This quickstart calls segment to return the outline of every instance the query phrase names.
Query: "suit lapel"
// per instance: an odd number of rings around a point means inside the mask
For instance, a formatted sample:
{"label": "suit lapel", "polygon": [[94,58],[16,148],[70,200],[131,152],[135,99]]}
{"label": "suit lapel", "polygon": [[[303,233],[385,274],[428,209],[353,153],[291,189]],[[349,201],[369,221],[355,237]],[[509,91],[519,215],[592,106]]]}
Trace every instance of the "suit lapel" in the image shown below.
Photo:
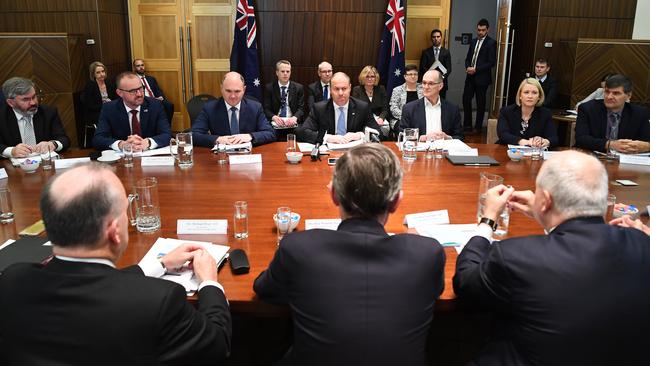
{"label": "suit lapel", "polygon": [[347,116],[347,127],[346,131],[348,132],[353,131],[357,131],[357,107],[356,102],[352,99],[354,98],[350,98],[349,101],[348,111]]}
{"label": "suit lapel", "polygon": [[146,98],[141,106],[139,115],[140,117],[140,126],[141,134],[144,135],[146,130],[149,123],[149,103]]}
{"label": "suit lapel", "polygon": [[39,107],[37,112],[32,118],[32,122],[34,130],[35,139],[37,143],[40,141],[47,140],[44,138],[45,134],[44,112],[43,109]]}
{"label": "suit lapel", "polygon": [[425,134],[427,133],[426,128],[426,118],[425,103],[424,98],[420,98],[418,102],[419,104],[418,108],[416,108],[416,112],[419,116],[416,117],[416,121],[420,121],[419,125],[417,126],[419,130],[419,134]]}
{"label": "suit lapel", "polygon": [[330,99],[326,104],[324,115],[326,123],[326,132],[330,134],[334,135],[336,134],[335,121],[336,115],[334,109],[334,104],[332,99],[330,97]]}
{"label": "suit lapel", "polygon": [[122,99],[119,99],[119,101],[116,106],[119,117],[121,122],[126,129],[127,133],[127,135],[131,135],[131,127],[130,129],[131,123],[130,125],[131,116],[129,107],[127,107]]}
{"label": "suit lapel", "polygon": [[14,111],[8,104],[5,108],[6,114],[7,127],[9,131],[9,136],[11,141],[9,141],[8,145],[14,146],[22,142],[17,120]]}

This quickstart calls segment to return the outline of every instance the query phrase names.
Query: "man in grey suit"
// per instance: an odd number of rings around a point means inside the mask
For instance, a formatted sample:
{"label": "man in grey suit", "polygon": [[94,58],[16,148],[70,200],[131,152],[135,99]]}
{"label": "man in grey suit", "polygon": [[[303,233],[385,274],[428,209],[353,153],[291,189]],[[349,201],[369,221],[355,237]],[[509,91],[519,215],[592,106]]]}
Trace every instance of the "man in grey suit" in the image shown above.
{"label": "man in grey suit", "polygon": [[[422,78],[426,72],[431,69],[437,60],[444,68],[444,72],[438,64],[434,68],[442,72],[444,80],[446,81],[452,72],[452,64],[450,51],[442,46],[443,37],[440,29],[434,29],[431,33],[432,47],[423,50],[421,56],[419,74]],[[444,99],[446,98],[446,93],[448,89],[448,82],[446,82],[440,92],[440,96]]]}
{"label": "man in grey suit", "polygon": [[294,365],[426,365],[426,340],[432,320],[434,304],[444,287],[444,252],[437,240],[412,234],[388,235],[384,228],[390,214],[395,212],[402,198],[402,173],[398,159],[390,149],[380,144],[365,144],[352,148],[337,161],[329,188],[332,202],[338,207],[342,221],[336,230],[315,229],[288,234],[283,238],[268,268],[255,280],[254,290],[263,301],[280,304],[288,304],[292,311],[294,326],[294,344],[289,357]]}
{"label": "man in grey suit", "polygon": [[[650,237],[638,229],[607,225],[603,219],[606,211],[609,182],[605,168],[596,158],[576,151],[563,151],[543,163],[536,180],[535,191],[517,191],[502,185],[487,191],[483,214],[478,229],[482,234],[471,239],[459,255],[453,282],[455,292],[460,298],[495,311],[495,332],[485,349],[477,355],[472,365],[647,365],[647,351],[650,346],[650,283],[644,279],[650,278]],[[499,216],[506,204],[536,220],[547,234],[512,238],[492,243],[488,240]]]}

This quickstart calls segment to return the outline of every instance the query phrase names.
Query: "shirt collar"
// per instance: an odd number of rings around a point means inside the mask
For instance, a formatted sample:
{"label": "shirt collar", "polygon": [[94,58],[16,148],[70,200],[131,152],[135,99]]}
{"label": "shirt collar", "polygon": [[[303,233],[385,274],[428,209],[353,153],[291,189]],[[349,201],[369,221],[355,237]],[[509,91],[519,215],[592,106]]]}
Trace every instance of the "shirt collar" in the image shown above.
{"label": "shirt collar", "polygon": [[337,105],[334,101],[332,101],[334,108],[337,110],[342,107],[343,108],[345,109],[343,110],[347,110],[349,105],[349,99],[348,101],[345,105],[341,106]]}
{"label": "shirt collar", "polygon": [[141,106],[142,105],[135,107],[137,108],[131,108],[127,105],[126,105],[123,100],[123,104],[127,112],[127,114],[130,114],[130,111],[134,109],[138,111],[139,112],[140,112]]}
{"label": "shirt collar", "polygon": [[18,111],[17,109],[13,108],[12,109],[15,114],[17,121],[19,121],[24,117],[25,117],[29,120],[32,120],[34,115],[36,114],[36,113],[32,115],[25,115]]}
{"label": "shirt collar", "polygon": [[321,87],[324,89],[325,86],[328,86],[328,88],[330,84],[328,83],[323,83],[322,80],[319,80],[321,84]]}
{"label": "shirt collar", "polygon": [[278,80],[278,85],[280,88],[281,89],[282,87],[286,87],[288,91],[289,86],[291,82],[289,80],[286,85],[282,85]]}
{"label": "shirt collar", "polygon": [[537,79],[539,82],[544,82],[547,78],[548,75],[546,73],[544,76],[540,78],[538,76]]}
{"label": "shirt collar", "polygon": [[71,257],[56,255],[55,257],[60,260],[72,262],[90,263],[103,264],[115,268],[115,264],[109,260],[108,259],[100,258],[79,258]]}
{"label": "shirt collar", "polygon": [[435,107],[440,107],[441,103],[441,99],[439,95],[438,98],[438,99],[436,104],[432,104],[428,99],[429,98],[424,97],[423,100],[424,98],[425,107],[432,107],[437,108]]}
{"label": "shirt collar", "polygon": [[[237,103],[234,107],[238,110],[236,111],[241,111],[241,99],[239,103]],[[229,105],[224,98],[224,102],[227,110],[230,111],[230,109],[234,106]]]}

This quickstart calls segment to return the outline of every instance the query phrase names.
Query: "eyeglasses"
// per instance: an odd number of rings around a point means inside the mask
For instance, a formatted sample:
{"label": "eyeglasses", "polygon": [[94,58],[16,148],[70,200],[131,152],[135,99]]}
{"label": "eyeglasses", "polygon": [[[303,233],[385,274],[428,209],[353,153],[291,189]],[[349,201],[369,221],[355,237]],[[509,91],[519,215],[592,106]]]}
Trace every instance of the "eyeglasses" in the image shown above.
{"label": "eyeglasses", "polygon": [[404,75],[409,76],[413,77],[413,76],[417,77],[418,75],[418,73],[407,73]]}
{"label": "eyeglasses", "polygon": [[319,72],[324,74],[328,74],[332,73],[332,70],[320,70]]}
{"label": "eyeglasses", "polygon": [[377,77],[374,75],[366,75],[367,80],[368,79],[373,79]]}
{"label": "eyeglasses", "polygon": [[442,83],[440,82],[429,82],[423,81],[421,84],[424,86],[432,86]]}
{"label": "eyeglasses", "polygon": [[129,90],[121,89],[120,87],[119,91],[120,90],[127,93],[132,94],[136,94],[139,92],[144,93],[144,86],[143,86]]}

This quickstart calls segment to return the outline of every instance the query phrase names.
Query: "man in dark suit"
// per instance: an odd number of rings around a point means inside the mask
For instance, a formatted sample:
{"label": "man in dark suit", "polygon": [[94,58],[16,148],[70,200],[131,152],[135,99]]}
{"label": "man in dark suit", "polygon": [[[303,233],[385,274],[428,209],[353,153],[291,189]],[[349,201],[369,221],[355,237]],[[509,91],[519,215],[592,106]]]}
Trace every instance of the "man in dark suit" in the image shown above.
{"label": "man in dark suit", "polygon": [[446,97],[446,93],[448,89],[448,77],[450,76],[452,69],[451,56],[449,50],[443,47],[442,46],[442,32],[438,28],[431,31],[432,47],[424,50],[422,52],[420,63],[419,76],[420,74],[422,78],[426,72],[431,69],[434,64],[438,61],[438,63],[434,69],[440,70],[445,80],[444,85],[439,94],[444,100]]}
{"label": "man in dark suit", "polygon": [[[128,244],[127,198],[121,182],[110,169],[98,162],[69,169],[46,184],[41,199],[41,211],[48,236],[53,245],[54,258],[46,264],[19,263],[9,266],[0,276],[0,365],[85,365],[90,364],[115,365],[216,365],[229,354],[231,336],[231,317],[222,286],[217,281],[217,266],[211,255],[199,246],[186,243],[158,260],[154,259],[120,270],[114,268]],[[167,269],[181,266],[188,261],[192,263],[194,273],[200,282],[198,294],[198,311],[187,300],[184,287],[169,281],[158,279]]]}
{"label": "man in dark suit", "polygon": [[167,146],[170,142],[171,134],[170,125],[164,112],[163,107],[159,100],[144,96],[144,87],[141,83],[140,79],[134,72],[124,72],[116,77],[117,93],[120,98],[103,105],[93,140],[93,145],[97,150],[112,149],[118,151],[122,149],[125,143],[131,143],[134,150],[144,150]]}
{"label": "man in dark suit", "polygon": [[426,71],[422,81],[423,93],[424,98],[419,99],[406,104],[403,108],[399,130],[401,131],[406,128],[418,128],[420,135],[420,141],[424,141],[438,139],[443,139],[449,137],[462,140],[464,136],[458,107],[451,103],[440,97],[439,92],[443,88],[444,80],[439,70],[435,69]]}
{"label": "man in dark suit", "polygon": [[31,154],[49,151],[62,151],[70,147],[70,141],[65,132],[60,118],[56,109],[43,105],[39,105],[33,82],[29,79],[18,77],[14,77],[7,80],[2,86],[3,94],[7,97],[0,105],[0,152],[5,158],[20,157],[25,157]]}
{"label": "man in dark suit", "polygon": [[[546,161],[537,175],[535,191],[516,192],[511,188],[501,185],[487,192],[482,216],[478,229],[482,234],[471,239],[459,255],[453,281],[455,293],[463,300],[495,310],[494,335],[483,351],[477,355],[472,365],[647,365],[647,350],[650,345],[648,334],[650,327],[650,282],[642,280],[650,277],[650,237],[636,229],[607,225],[603,219],[607,208],[608,178],[605,168],[596,158],[576,151],[563,151]],[[506,205],[536,219],[548,234],[514,238],[491,243],[489,239],[495,222]]]}
{"label": "man in dark suit", "polygon": [[229,72],[224,76],[221,87],[222,97],[206,103],[194,122],[192,128],[195,144],[199,146],[212,147],[217,144],[237,144],[251,142],[254,146],[276,141],[276,134],[264,114],[262,106],[259,102],[249,99],[243,98],[245,90],[244,79],[238,72]]}
{"label": "man in dark suit", "polygon": [[492,81],[492,69],[495,65],[496,61],[496,41],[488,36],[489,22],[485,19],[480,19],[477,25],[477,38],[473,39],[468,50],[465,61],[466,73],[466,77],[463,94],[464,122],[464,126],[466,130],[471,130],[472,126],[472,100],[476,94],[476,112],[475,131],[480,133],[482,129],[484,116],[486,107],[486,96],[487,90]]}
{"label": "man in dark suit", "polygon": [[273,122],[276,127],[283,128],[294,127],[301,123],[304,117],[304,90],[302,85],[298,83],[290,81],[291,71],[291,65],[289,61],[285,60],[281,60],[276,63],[276,71],[277,81],[270,83],[265,86],[264,99],[264,112],[268,120]]}
{"label": "man in dark suit", "polygon": [[553,108],[554,106],[553,102],[555,101],[557,94],[557,82],[552,76],[548,74],[551,68],[547,60],[543,58],[538,58],[535,64],[535,77],[541,85],[544,92],[544,99],[543,106],[549,108]]}
{"label": "man in dark suit", "polygon": [[333,203],[338,206],[342,221],[336,231],[316,229],[288,234],[282,240],[268,268],[255,280],[254,289],[260,299],[276,304],[289,304],[294,322],[294,344],[289,357],[294,365],[427,365],[425,344],[433,316],[434,303],[444,288],[444,252],[437,240],[410,234],[388,235],[383,227],[391,213],[395,212],[402,198],[402,173],[398,159],[391,150],[380,144],[364,144],[351,149],[338,160],[329,187]]}
{"label": "man in dark suit", "polygon": [[295,130],[299,141],[314,143],[320,142],[343,143],[359,140],[365,137],[365,127],[369,127],[379,131],[380,129],[373,116],[369,104],[357,99],[350,97],[351,91],[351,84],[349,76],[341,72],[337,72],[331,79],[331,99],[322,101],[315,104],[305,122]]}
{"label": "man in dark suit", "polygon": [[604,100],[594,100],[580,104],[575,128],[576,146],[588,150],[608,152],[612,150],[627,154],[632,153],[638,153],[650,151],[650,116],[647,108],[626,102],[632,97],[632,83],[630,79],[622,75],[612,75],[605,81]]}
{"label": "man in dark suit", "polygon": [[145,74],[146,67],[143,59],[135,59],[133,62],[133,71],[137,74],[145,88],[145,96],[158,99],[163,105],[168,120],[171,125],[172,119],[173,121],[174,105],[165,96],[162,90],[159,86],[155,77]]}
{"label": "man in dark suit", "polygon": [[318,72],[319,80],[313,83],[308,85],[308,100],[307,104],[310,112],[312,110],[315,103],[324,100],[329,100],[331,96],[330,84],[333,74],[333,68],[331,64],[323,60],[318,66]]}

